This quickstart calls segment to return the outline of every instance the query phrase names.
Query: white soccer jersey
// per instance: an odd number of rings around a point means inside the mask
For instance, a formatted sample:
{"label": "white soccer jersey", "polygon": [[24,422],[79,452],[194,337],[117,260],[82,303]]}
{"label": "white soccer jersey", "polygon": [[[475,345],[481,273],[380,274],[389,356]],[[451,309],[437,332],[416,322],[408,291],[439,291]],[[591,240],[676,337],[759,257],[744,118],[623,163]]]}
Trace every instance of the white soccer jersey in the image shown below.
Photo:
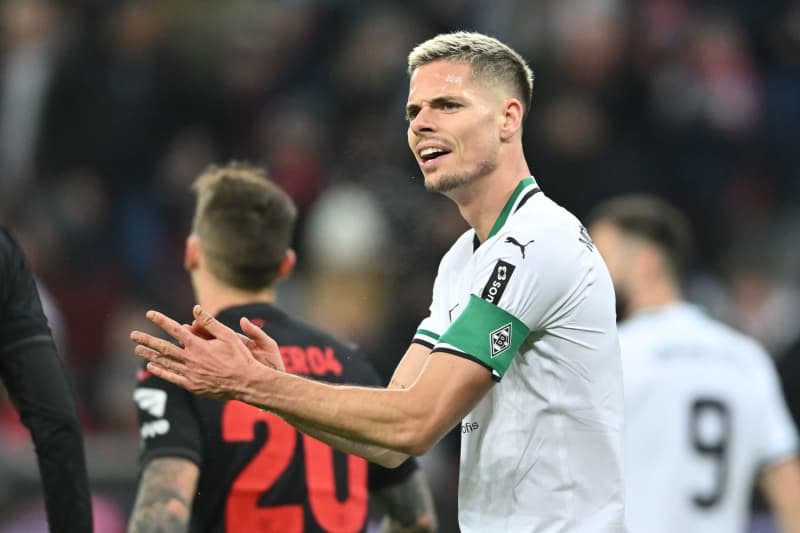
{"label": "white soccer jersey", "polygon": [[414,340],[435,350],[468,358],[488,368],[498,382],[463,421],[459,493],[459,522],[462,532],[545,533],[618,533],[624,531],[621,449],[623,403],[621,366],[615,320],[613,288],[605,266],[580,221],[541,193],[532,178],[527,178],[515,189],[486,241],[478,246],[472,229],[461,236],[441,261],[434,288],[430,316],[421,323]]}
{"label": "white soccer jersey", "polygon": [[638,313],[620,327],[626,398],[625,449],[628,524],[632,533],[736,533],[745,531],[753,480],[760,467],[772,465],[796,454],[797,436],[784,403],[775,370],[767,354],[754,341],[711,319],[696,307],[681,303]]}

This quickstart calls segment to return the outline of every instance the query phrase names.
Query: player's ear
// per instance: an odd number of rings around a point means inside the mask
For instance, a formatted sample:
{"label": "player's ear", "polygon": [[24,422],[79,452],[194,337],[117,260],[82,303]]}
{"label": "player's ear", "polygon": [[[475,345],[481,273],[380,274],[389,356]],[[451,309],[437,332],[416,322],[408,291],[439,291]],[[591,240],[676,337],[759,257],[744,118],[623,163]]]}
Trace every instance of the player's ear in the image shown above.
{"label": "player's ear", "polygon": [[185,246],[184,257],[184,266],[187,271],[191,271],[195,269],[199,266],[202,252],[202,245],[198,237],[194,234],[190,234],[187,238]]}
{"label": "player's ear", "polygon": [[288,247],[278,269],[277,279],[281,279],[285,278],[289,276],[293,270],[296,264],[296,254],[294,250]]}
{"label": "player's ear", "polygon": [[500,134],[503,141],[507,141],[513,137],[522,127],[524,116],[524,109],[521,102],[516,98],[509,98],[504,101],[503,106],[503,114]]}

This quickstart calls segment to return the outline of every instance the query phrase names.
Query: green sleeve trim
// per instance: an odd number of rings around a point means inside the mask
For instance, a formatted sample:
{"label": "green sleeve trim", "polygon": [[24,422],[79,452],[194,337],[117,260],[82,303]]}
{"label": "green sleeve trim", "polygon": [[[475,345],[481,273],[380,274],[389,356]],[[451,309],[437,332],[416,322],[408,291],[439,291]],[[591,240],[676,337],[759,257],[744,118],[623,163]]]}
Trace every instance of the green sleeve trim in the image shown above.
{"label": "green sleeve trim", "polygon": [[439,335],[431,331],[423,329],[418,329],[416,332],[417,335],[425,336],[438,341],[440,337]]}
{"label": "green sleeve trim", "polygon": [[470,355],[502,377],[510,365],[530,331],[526,325],[506,311],[472,294],[467,306],[457,319],[442,335],[436,348],[444,348],[451,347]]}

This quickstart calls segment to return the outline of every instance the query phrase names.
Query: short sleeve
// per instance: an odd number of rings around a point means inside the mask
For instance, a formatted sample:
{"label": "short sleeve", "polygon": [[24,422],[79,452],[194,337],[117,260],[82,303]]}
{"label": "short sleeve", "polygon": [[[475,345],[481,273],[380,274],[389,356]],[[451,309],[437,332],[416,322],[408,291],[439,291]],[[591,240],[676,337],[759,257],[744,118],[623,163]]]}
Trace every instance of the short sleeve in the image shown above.
{"label": "short sleeve", "polygon": [[374,463],[368,463],[368,484],[370,492],[381,490],[385,488],[405,482],[413,473],[419,469],[418,463],[414,457],[410,457],[396,468],[386,468]]}
{"label": "short sleeve", "polygon": [[564,319],[581,298],[581,291],[591,283],[592,269],[594,262],[593,249],[581,244],[578,238],[580,225],[576,223],[574,235],[562,228],[541,228],[537,231],[501,233],[485,251],[480,249],[467,307],[442,335],[435,349],[469,357],[490,369],[496,380],[500,379],[527,340],[540,334],[559,319]]}
{"label": "short sleeve", "polygon": [[[583,292],[592,282],[597,253],[592,246],[587,246],[579,240],[581,226],[577,221],[574,228],[562,226],[538,229],[529,233],[508,233],[500,236],[494,245],[495,253],[488,254],[480,269],[473,286],[473,293],[516,317],[532,331],[545,329],[564,316],[571,306],[582,299]],[[507,264],[508,278],[503,291],[492,302],[492,285],[499,280],[503,263]],[[523,245],[525,254],[521,253]]]}
{"label": "short sleeve", "polygon": [[181,457],[194,461],[198,465],[202,464],[202,437],[191,394],[176,386],[149,373],[144,368],[139,370],[138,381],[133,396],[136,407],[140,432],[141,457],[139,462],[143,465],[151,459],[164,456]]}
{"label": "short sleeve", "polygon": [[763,468],[780,462],[797,454],[798,450],[798,438],[797,431],[788,410],[774,365],[769,355],[759,348],[762,363],[760,372],[763,403],[762,429],[758,434],[760,438],[760,463]]}
{"label": "short sleeve", "polygon": [[445,275],[443,274],[446,257],[441,262],[433,287],[431,304],[429,308],[429,315],[423,319],[415,333],[412,342],[423,345],[429,348],[433,348],[438,342],[441,335],[449,325],[448,313],[444,297],[445,286]]}

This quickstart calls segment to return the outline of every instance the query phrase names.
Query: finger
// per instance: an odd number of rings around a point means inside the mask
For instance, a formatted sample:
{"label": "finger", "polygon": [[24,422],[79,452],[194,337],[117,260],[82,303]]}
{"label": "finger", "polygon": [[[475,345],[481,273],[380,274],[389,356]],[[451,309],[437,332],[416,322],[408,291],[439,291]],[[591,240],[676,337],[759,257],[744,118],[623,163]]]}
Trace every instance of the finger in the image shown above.
{"label": "finger", "polygon": [[160,312],[154,310],[150,310],[146,313],[146,317],[152,322],[163,330],[177,341],[183,346],[188,346],[191,342],[194,336],[180,325],[181,324]]}
{"label": "finger", "polygon": [[134,349],[134,353],[151,363],[155,364],[172,372],[176,373],[185,374],[186,366],[183,362],[170,358],[143,346],[139,345]]}
{"label": "finger", "polygon": [[146,365],[146,369],[155,376],[175,384],[189,391],[193,390],[193,383],[183,375],[172,371],[152,362],[151,362]]}
{"label": "finger", "polygon": [[205,340],[210,340],[214,339],[213,335],[209,334],[206,330],[202,328],[196,320],[193,320],[193,323],[191,325],[187,324],[182,324],[183,328],[190,333],[195,336],[201,338]]}
{"label": "finger", "polygon": [[131,332],[130,337],[133,342],[146,347],[160,354],[180,361],[184,360],[184,354],[182,349],[178,346],[162,338],[156,337],[146,333],[135,330]]}
{"label": "finger", "polygon": [[245,317],[240,318],[240,326],[244,334],[247,336],[248,340],[251,340],[261,347],[266,347],[271,345],[272,339],[268,336],[264,330],[253,323]]}
{"label": "finger", "polygon": [[215,337],[220,338],[235,336],[237,334],[230,328],[229,328],[220,322],[212,315],[208,313],[199,305],[195,305],[193,309],[193,315],[202,328]]}
{"label": "finger", "polygon": [[285,367],[277,343],[270,337],[258,326],[245,317],[240,318],[240,325],[242,329],[247,335],[245,343],[253,356],[262,364],[266,365],[273,369],[281,371],[285,371]]}
{"label": "finger", "polygon": [[208,340],[215,338],[202,326],[198,320],[194,319],[190,327],[190,331],[195,335]]}
{"label": "finger", "polygon": [[137,345],[134,349],[134,353],[139,356],[148,361],[157,361],[161,354],[152,349],[148,348],[143,345]]}
{"label": "finger", "polygon": [[[196,318],[191,325],[184,324],[183,327],[186,328],[193,333],[193,334],[206,340],[211,340],[216,338],[204,328]],[[236,332],[235,332],[237,337],[245,343],[249,345],[254,343],[246,335]]]}

